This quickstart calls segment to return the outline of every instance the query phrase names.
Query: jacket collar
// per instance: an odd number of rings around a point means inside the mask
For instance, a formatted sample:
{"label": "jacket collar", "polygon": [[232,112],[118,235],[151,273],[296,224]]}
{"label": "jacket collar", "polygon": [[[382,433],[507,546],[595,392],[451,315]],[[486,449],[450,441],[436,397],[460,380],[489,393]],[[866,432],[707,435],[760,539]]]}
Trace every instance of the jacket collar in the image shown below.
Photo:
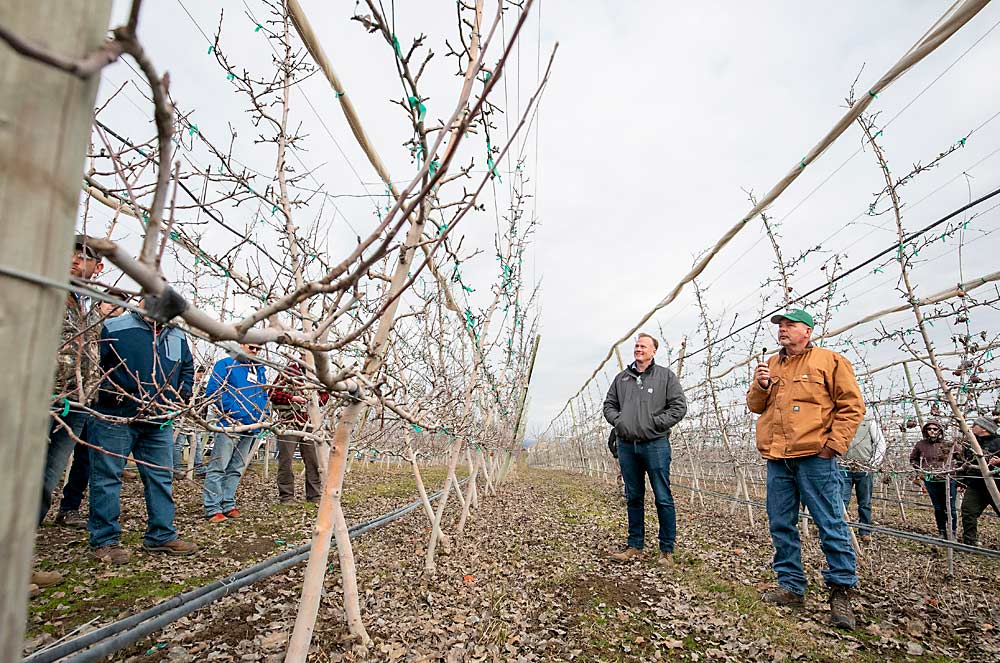
{"label": "jacket collar", "polygon": [[655,359],[652,359],[649,365],[646,370],[640,373],[637,368],[636,362],[634,360],[627,368],[628,371],[635,375],[644,375],[651,374],[655,365]]}
{"label": "jacket collar", "polygon": [[[782,362],[793,356],[788,354],[786,348],[782,347],[777,354]],[[795,356],[801,356],[807,354],[809,350],[813,349],[816,346],[810,341],[807,345],[804,351],[800,355],[793,355]]]}

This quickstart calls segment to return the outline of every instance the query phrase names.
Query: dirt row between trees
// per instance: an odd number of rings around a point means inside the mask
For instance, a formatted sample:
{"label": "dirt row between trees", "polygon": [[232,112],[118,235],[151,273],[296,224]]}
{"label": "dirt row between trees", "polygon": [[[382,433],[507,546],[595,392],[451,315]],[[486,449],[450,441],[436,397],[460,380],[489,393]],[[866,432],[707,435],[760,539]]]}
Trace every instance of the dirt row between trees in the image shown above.
{"label": "dirt row between trees", "polygon": [[[1000,612],[994,589],[1000,562],[977,557],[957,556],[955,581],[945,579],[945,558],[918,544],[875,538],[860,566],[863,591],[855,602],[860,628],[850,635],[830,628],[820,574],[822,555],[814,536],[804,542],[804,556],[811,587],[805,609],[776,608],[760,603],[757,593],[772,582],[769,539],[763,522],[752,532],[741,513],[730,515],[728,504],[707,499],[705,510],[678,491],[679,525],[678,565],[673,569],[657,568],[651,551],[647,561],[621,565],[607,561],[607,553],[624,542],[625,504],[612,487],[587,478],[554,472],[522,471],[497,496],[483,497],[482,508],[468,524],[465,540],[439,559],[437,576],[429,578],[422,573],[427,527],[420,511],[356,541],[363,610],[374,643],[368,650],[346,639],[336,569],[331,569],[310,659],[319,662],[376,661],[436,662],[483,661],[810,661],[997,660],[1000,650],[995,628]],[[213,604],[115,657],[120,661],[279,661],[295,618],[303,567],[298,567]],[[242,521],[232,524],[235,533],[214,552],[199,556],[203,566],[228,562],[226,546],[245,539]]]}

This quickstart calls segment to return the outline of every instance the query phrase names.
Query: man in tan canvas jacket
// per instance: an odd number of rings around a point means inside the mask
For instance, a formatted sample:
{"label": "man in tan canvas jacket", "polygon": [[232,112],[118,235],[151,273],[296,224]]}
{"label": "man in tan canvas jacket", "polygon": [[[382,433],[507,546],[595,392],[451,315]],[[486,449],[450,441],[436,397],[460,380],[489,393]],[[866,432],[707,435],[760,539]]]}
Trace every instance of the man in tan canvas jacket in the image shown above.
{"label": "man in tan canvas jacket", "polygon": [[802,605],[806,588],[797,523],[801,504],[805,504],[816,525],[829,568],[823,571],[824,580],[830,589],[831,620],[837,627],[854,629],[855,623],[848,592],[857,585],[856,562],[843,512],[840,477],[835,459],[846,452],[865,413],[865,405],[850,362],[840,354],[811,344],[813,319],[806,311],[796,309],[775,316],[770,320],[778,326],[779,352],[757,367],[747,395],[747,405],[751,412],[760,415],[756,427],[758,449],[767,462],[767,508],[770,530],[775,551],[773,565],[779,586],[763,594],[763,600],[781,605]]}

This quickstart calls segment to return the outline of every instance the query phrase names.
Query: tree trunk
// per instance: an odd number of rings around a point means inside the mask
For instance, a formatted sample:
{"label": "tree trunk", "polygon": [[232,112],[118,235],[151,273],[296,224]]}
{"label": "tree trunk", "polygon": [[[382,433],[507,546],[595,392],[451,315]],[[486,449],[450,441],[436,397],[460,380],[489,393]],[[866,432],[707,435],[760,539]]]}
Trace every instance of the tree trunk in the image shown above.
{"label": "tree trunk", "polygon": [[[84,81],[16,54],[5,43],[0,48],[0,172],[0,266],[63,283],[67,280],[80,187],[99,76]],[[0,377],[0,440],[4,459],[0,489],[0,598],[0,661],[20,661],[26,618],[27,594],[49,420],[47,414],[67,292],[0,274],[0,289],[3,293],[0,315],[0,343],[9,350]],[[1,25],[16,35],[67,58],[78,58],[101,47],[109,23],[111,4],[108,0],[9,0],[0,9]]]}
{"label": "tree trunk", "polygon": [[449,461],[449,466],[444,488],[437,509],[431,535],[426,552],[425,565],[425,572],[431,574],[436,571],[435,555],[438,538],[444,534],[441,525],[449,494],[452,488],[453,484],[458,495],[462,498],[460,489],[455,478],[455,470],[461,450],[461,439],[456,437],[453,442],[453,446]]}

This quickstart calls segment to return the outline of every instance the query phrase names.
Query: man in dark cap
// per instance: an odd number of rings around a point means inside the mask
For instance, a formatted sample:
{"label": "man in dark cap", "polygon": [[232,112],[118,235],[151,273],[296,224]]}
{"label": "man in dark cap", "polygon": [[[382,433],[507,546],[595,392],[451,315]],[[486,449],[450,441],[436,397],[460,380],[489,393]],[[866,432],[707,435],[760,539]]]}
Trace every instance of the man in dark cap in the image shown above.
{"label": "man in dark cap", "polygon": [[[50,508],[53,491],[59,486],[77,439],[82,436],[90,416],[84,409],[95,393],[99,371],[98,340],[100,333],[100,313],[91,298],[70,292],[67,296],[61,345],[58,353],[54,386],[53,414],[45,460],[41,501],[38,522],[40,526]],[[75,238],[70,274],[72,278],[89,281],[99,275],[103,269],[102,257],[89,247],[90,237],[78,233]],[[32,585],[39,587],[51,586],[61,581],[63,576],[54,572],[35,572],[32,576]]]}
{"label": "man in dark cap", "polygon": [[978,519],[986,509],[992,507],[999,517],[1000,513],[994,505],[985,481],[995,481],[1000,471],[1000,436],[997,435],[998,427],[995,421],[985,416],[980,416],[973,421],[971,429],[982,449],[986,463],[991,471],[991,477],[984,477],[979,468],[973,451],[970,446],[965,446],[963,458],[964,463],[960,469],[960,475],[965,486],[965,493],[961,509],[962,535],[963,544],[978,545]]}

